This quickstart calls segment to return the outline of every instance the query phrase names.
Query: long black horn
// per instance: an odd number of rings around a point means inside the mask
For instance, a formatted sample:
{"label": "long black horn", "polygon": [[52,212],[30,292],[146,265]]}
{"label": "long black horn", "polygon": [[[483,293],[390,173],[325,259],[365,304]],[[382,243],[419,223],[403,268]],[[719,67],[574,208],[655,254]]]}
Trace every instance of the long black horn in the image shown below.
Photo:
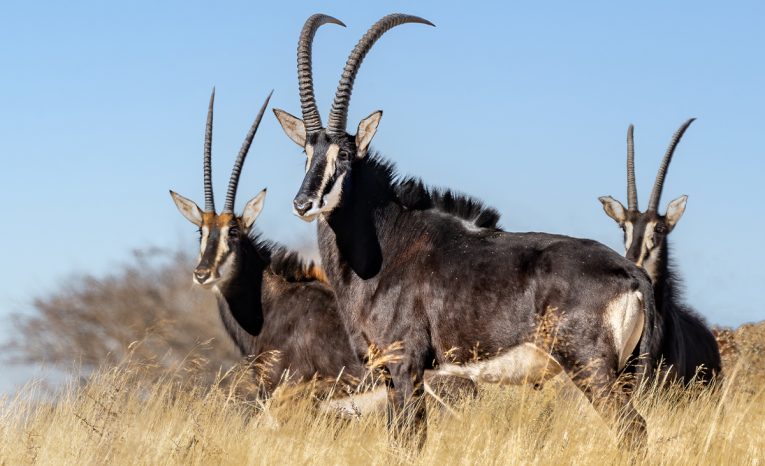
{"label": "long black horn", "polygon": [[684,123],[674,134],[658,172],[653,190],[649,201],[648,210],[649,211],[657,212],[658,206],[662,192],[666,173],[676,147],[686,130],[695,119],[696,118],[691,118]]}
{"label": "long black horn", "polygon": [[213,88],[210,99],[206,124],[204,148],[204,161],[203,165],[204,181],[205,211],[210,212],[215,212],[213,189],[211,175],[211,151],[212,141],[213,119],[213,111],[215,92],[215,88]]}
{"label": "long black horn", "polygon": [[346,128],[348,108],[356,75],[364,58],[376,41],[386,32],[396,26],[407,23],[419,23],[434,26],[431,22],[420,17],[402,14],[392,14],[382,18],[370,28],[360,40],[350,54],[348,58],[342,74],[328,120],[327,131],[331,133],[339,133],[344,132]]}
{"label": "long black horn", "polygon": [[240,175],[243,164],[268,104],[273,93],[273,89],[266,98],[255,119],[244,141],[233,167],[229,183],[224,207],[222,212],[227,213],[232,213],[233,211],[236,193]]}
{"label": "long black horn", "polygon": [[628,210],[638,210],[638,204],[636,184],[635,180],[634,157],[634,126],[630,124],[627,134],[627,172],[628,194]]}
{"label": "long black horn", "polygon": [[331,23],[345,27],[345,24],[336,18],[322,14],[314,14],[306,21],[300,35],[297,51],[297,62],[299,89],[303,119],[307,133],[311,133],[319,131],[322,127],[320,115],[317,108],[313,87],[312,66],[312,43],[316,32],[321,25]]}

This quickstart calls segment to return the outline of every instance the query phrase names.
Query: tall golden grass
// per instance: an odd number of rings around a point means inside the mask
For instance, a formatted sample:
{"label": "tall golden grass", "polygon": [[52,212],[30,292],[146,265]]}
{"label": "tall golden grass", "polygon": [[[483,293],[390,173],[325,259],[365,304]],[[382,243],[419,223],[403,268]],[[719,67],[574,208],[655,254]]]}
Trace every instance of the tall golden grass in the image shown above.
{"label": "tall golden grass", "polygon": [[[54,395],[43,382],[33,382],[13,396],[0,400],[0,458],[3,464],[384,464],[724,464],[765,464],[765,323],[717,332],[723,351],[726,380],[717,390],[691,394],[677,387],[667,391],[648,386],[638,393],[636,405],[648,422],[649,440],[644,456],[619,448],[614,435],[575,388],[563,377],[556,378],[539,392],[529,387],[481,386],[478,399],[450,400],[449,410],[429,398],[429,437],[424,450],[417,455],[389,448],[383,412],[351,420],[317,409],[317,393],[324,393],[326,386],[283,387],[269,400],[258,399],[252,375],[223,332],[211,296],[191,288],[189,276],[193,261],[183,253],[147,250],[103,277],[81,277],[33,303],[33,312],[17,316],[13,340],[3,347],[3,358],[23,363],[45,362],[54,369],[67,370],[77,360],[82,371]],[[236,369],[221,373],[215,368],[232,366]]]}
{"label": "tall golden grass", "polygon": [[317,410],[312,386],[282,388],[269,400],[248,397],[246,370],[234,370],[218,376],[213,386],[194,382],[194,378],[171,371],[159,379],[145,376],[146,366],[129,362],[95,371],[85,382],[73,383],[52,399],[40,395],[34,382],[0,404],[0,456],[5,464],[279,464],[557,464],[762,464],[765,459],[765,396],[762,389],[753,395],[737,389],[737,373],[747,362],[741,360],[720,388],[692,394],[678,387],[667,391],[648,385],[637,396],[637,406],[649,424],[648,448],[642,454],[623,450],[616,442],[613,434],[576,389],[563,377],[558,377],[543,388],[482,386],[478,398],[457,400],[450,410],[442,410],[431,400],[427,444],[419,454],[395,450],[388,445],[384,413],[351,420]]}

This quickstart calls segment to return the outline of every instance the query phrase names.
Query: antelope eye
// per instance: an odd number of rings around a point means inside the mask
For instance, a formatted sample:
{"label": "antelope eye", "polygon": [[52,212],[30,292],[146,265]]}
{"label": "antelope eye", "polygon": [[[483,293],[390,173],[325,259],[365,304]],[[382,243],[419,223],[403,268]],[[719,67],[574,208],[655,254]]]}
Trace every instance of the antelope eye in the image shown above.
{"label": "antelope eye", "polygon": [[657,224],[654,231],[658,233],[664,233],[666,232],[666,228],[664,225],[658,224]]}
{"label": "antelope eye", "polygon": [[238,237],[239,235],[239,228],[234,226],[232,226],[231,228],[230,226],[228,233],[229,237]]}
{"label": "antelope eye", "polygon": [[339,157],[342,159],[348,159],[350,154],[349,153],[348,151],[342,150],[339,153]]}

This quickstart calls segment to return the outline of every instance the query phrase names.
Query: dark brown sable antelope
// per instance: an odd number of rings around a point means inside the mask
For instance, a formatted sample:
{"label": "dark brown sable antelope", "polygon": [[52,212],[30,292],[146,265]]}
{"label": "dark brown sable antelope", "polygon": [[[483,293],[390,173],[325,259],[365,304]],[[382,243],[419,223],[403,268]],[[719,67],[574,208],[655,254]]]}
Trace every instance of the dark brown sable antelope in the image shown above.
{"label": "dark brown sable antelope", "polygon": [[688,383],[694,379],[708,384],[721,369],[721,360],[716,340],[704,320],[682,301],[680,280],[673,271],[667,235],[674,229],[685,210],[687,197],[683,195],[669,203],[665,216],[657,212],[667,170],[677,145],[685,132],[694,119],[689,119],[675,133],[659,169],[647,210],[639,212],[634,170],[634,127],[629,125],[627,140],[627,172],[628,206],[626,210],[620,202],[609,196],[599,198],[607,215],[616,221],[624,232],[626,257],[646,270],[653,283],[656,306],[660,316],[662,340],[660,356],[668,367],[671,378]]}
{"label": "dark brown sable antelope", "polygon": [[220,316],[227,332],[244,356],[255,356],[278,350],[277,358],[263,375],[266,395],[289,373],[289,381],[311,380],[314,376],[334,380],[342,373],[349,382],[363,376],[365,368],[348,335],[338,313],[333,292],[324,281],[322,272],[312,265],[303,263],[297,255],[273,243],[261,240],[251,229],[263,206],[266,193],[265,189],[247,203],[241,216],[234,214],[233,209],[241,169],[268,102],[267,98],[246,137],[233,167],[223,210],[216,214],[211,177],[211,151],[214,91],[208,111],[204,152],[204,176],[205,210],[200,209],[194,202],[170,191],[176,206],[187,219],[200,228],[200,258],[193,274],[193,281],[202,287],[212,289],[217,297]]}
{"label": "dark brown sable antelope", "polygon": [[642,444],[646,433],[645,421],[633,407],[629,391],[616,381],[635,351],[648,356],[639,368],[639,375],[652,370],[653,357],[658,351],[658,331],[651,282],[643,270],[605,246],[593,241],[540,233],[512,234],[496,227],[496,212],[471,199],[445,191],[432,191],[416,180],[397,181],[391,164],[368,152],[382,114],[379,110],[360,122],[356,136],[345,131],[351,90],[360,64],[377,39],[393,27],[405,23],[431,24],[422,18],[394,13],[381,19],[362,37],[347,59],[326,128],[322,125],[313,96],[309,43],[316,28],[332,19],[320,14],[307,19],[298,47],[298,73],[303,120],[278,109],[274,111],[286,134],[306,152],[305,178],[294,200],[294,212],[306,222],[318,218],[319,244],[323,265],[347,326],[361,333],[368,343],[384,347],[396,342],[404,343],[398,359],[387,364],[389,425],[394,439],[421,446],[425,439],[425,407],[422,401],[424,370],[432,368],[444,373],[481,381],[505,383],[539,382],[564,370],[604,417],[616,417],[628,440]]}

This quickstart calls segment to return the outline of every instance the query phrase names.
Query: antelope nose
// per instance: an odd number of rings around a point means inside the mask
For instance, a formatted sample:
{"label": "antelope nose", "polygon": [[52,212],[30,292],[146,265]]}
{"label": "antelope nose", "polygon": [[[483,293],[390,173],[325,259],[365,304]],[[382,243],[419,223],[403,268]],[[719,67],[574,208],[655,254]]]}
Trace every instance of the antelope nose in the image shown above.
{"label": "antelope nose", "polygon": [[207,280],[208,280],[211,274],[211,270],[209,268],[203,267],[199,267],[194,270],[194,276],[195,278],[198,283],[202,284]]}
{"label": "antelope nose", "polygon": [[312,205],[312,201],[306,196],[301,196],[293,199],[293,204],[295,212],[302,216],[310,209]]}

